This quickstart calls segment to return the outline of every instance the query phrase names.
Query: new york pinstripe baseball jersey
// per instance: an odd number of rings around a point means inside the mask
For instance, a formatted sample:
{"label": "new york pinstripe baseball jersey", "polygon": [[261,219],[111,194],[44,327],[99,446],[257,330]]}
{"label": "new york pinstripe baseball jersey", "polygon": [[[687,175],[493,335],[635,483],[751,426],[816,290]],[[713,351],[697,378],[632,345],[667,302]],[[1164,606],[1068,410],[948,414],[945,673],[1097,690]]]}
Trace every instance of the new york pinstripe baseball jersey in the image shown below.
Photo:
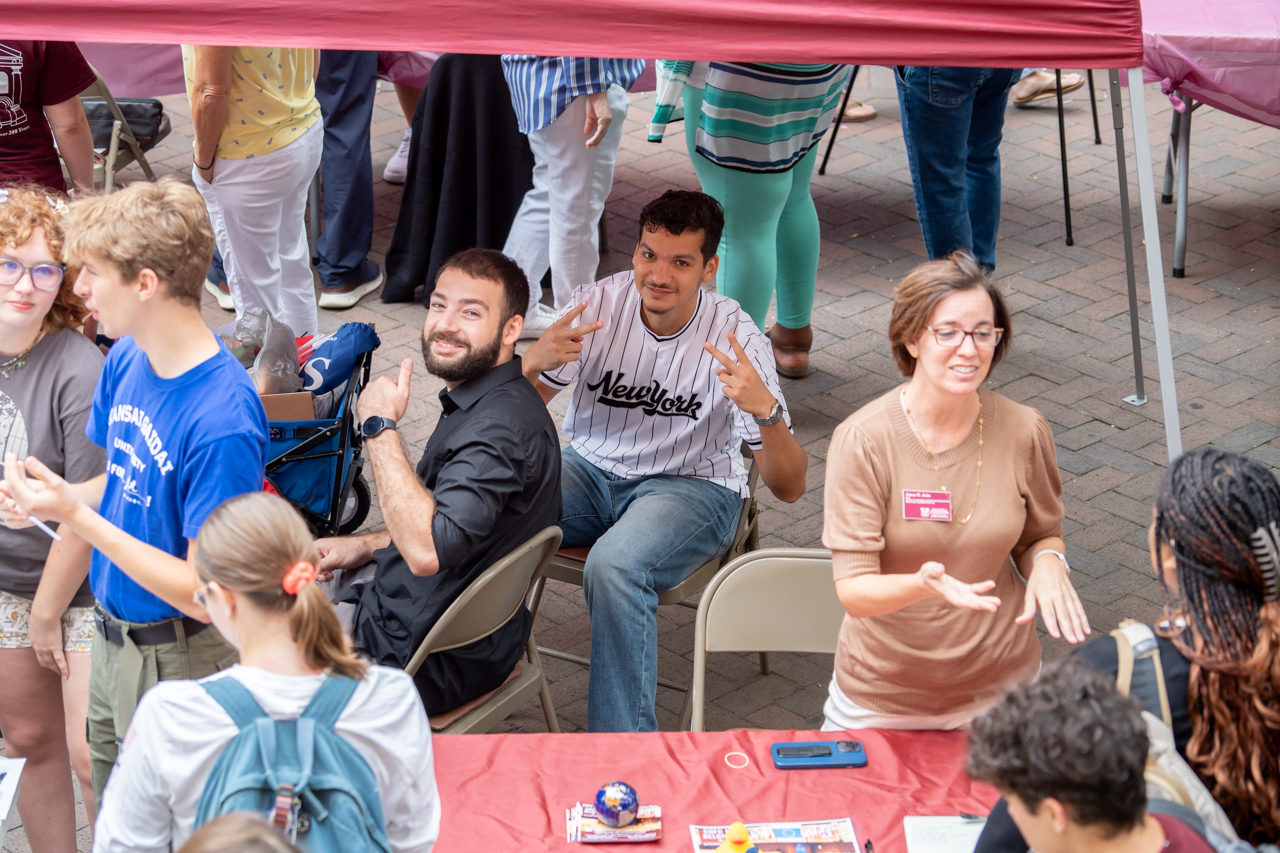
{"label": "new york pinstripe baseball jersey", "polygon": [[733,332],[772,395],[783,404],[786,424],[792,423],[778,382],[771,344],[735,300],[700,289],[695,313],[683,329],[672,335],[660,338],[646,327],[641,316],[641,299],[630,270],[576,289],[569,305],[589,304],[574,324],[605,320],[607,327],[585,337],[580,359],[541,375],[542,381],[558,391],[577,381],[563,426],[576,451],[591,464],[619,476],[632,477],[660,474],[699,477],[748,496],[746,469],[739,448],[744,439],[753,450],[762,447],[759,429],[752,417],[738,408],[725,394],[717,374],[720,365],[702,346],[706,341],[735,359],[727,334]]}

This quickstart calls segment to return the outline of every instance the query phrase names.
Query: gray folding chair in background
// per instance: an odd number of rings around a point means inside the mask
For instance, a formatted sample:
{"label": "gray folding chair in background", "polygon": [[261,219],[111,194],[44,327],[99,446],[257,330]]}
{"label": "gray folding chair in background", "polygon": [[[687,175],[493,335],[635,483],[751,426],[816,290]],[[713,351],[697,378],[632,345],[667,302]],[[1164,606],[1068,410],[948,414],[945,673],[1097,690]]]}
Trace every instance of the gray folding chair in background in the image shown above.
{"label": "gray folding chair in background", "polygon": [[[699,606],[690,599],[707,584],[720,568],[741,555],[759,548],[759,512],[755,494],[760,471],[747,445],[742,446],[744,461],[748,467],[749,497],[744,500],[732,544],[726,552],[702,565],[677,585],[659,595],[659,605],[679,605],[693,609]],[[562,549],[555,553],[543,574],[543,579],[552,579],[582,587],[585,563],[591,547]],[[589,667],[590,659],[556,650],[540,647],[538,651],[543,655]],[[659,676],[657,683],[661,687],[689,693],[689,685],[681,684]],[[544,583],[539,582],[531,598],[530,608],[536,618]],[[760,653],[761,673],[769,674],[767,653]],[[681,719],[688,717],[688,698]]]}
{"label": "gray folding chair in background", "polygon": [[[430,654],[469,645],[495,632],[516,615],[530,591],[540,580],[543,569],[560,544],[562,536],[559,527],[546,528],[481,573],[444,612],[423,641],[405,669],[412,677]],[[432,732],[444,734],[486,733],[534,696],[539,694],[549,731],[560,732],[532,630],[526,645],[526,660],[519,663],[499,688],[453,710],[430,718]]]}
{"label": "gray folding chair in background", "polygon": [[[145,154],[171,133],[171,125],[167,114],[161,113],[156,136],[140,139],[130,125],[102,76],[93,68],[96,80],[80,96],[83,101],[90,103],[96,99],[104,102],[113,119],[109,137],[104,140],[95,135],[95,152],[102,158],[102,162],[94,161],[94,184],[102,182],[104,194],[110,194],[114,188],[116,174],[133,162],[137,162],[149,181],[156,181],[156,176]],[[65,178],[69,178],[64,163],[63,168]]]}
{"label": "gray folding chair in background", "polygon": [[764,549],[743,555],[722,568],[709,583],[701,599],[695,625],[694,666],[692,683],[681,727],[694,731],[704,731],[706,665],[708,652],[746,652],[771,651],[834,654],[845,611],[835,592],[830,551],[813,549]]}

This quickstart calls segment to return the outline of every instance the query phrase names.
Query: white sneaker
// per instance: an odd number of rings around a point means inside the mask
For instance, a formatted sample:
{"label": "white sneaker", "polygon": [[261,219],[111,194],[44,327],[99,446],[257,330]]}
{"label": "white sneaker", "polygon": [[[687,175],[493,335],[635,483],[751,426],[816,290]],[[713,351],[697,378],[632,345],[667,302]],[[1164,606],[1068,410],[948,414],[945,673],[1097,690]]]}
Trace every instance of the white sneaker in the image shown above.
{"label": "white sneaker", "polygon": [[353,307],[366,295],[376,290],[382,286],[385,277],[380,269],[372,280],[364,282],[350,282],[340,288],[330,289],[321,289],[318,301],[318,307],[328,309],[344,309]]}
{"label": "white sneaker", "polygon": [[388,162],[384,170],[383,177],[385,182],[399,185],[405,182],[407,175],[408,160],[412,137],[412,128],[405,130],[398,149]]}
{"label": "white sneaker", "polygon": [[230,292],[225,283],[219,284],[207,279],[204,282],[205,289],[209,291],[215,298],[220,308],[227,311],[235,311],[234,301]]}
{"label": "white sneaker", "polygon": [[526,316],[525,322],[519,340],[530,340],[539,338],[558,318],[559,312],[540,303],[536,307],[536,313],[531,316]]}

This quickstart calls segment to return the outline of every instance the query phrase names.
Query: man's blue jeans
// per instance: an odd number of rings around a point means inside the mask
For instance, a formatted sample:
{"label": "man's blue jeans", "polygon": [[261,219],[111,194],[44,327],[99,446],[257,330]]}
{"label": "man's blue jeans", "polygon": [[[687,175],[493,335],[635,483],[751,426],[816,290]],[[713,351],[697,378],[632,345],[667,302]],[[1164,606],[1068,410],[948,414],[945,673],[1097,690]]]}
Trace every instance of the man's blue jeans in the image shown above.
{"label": "man's blue jeans", "polygon": [[1022,69],[905,66],[895,69],[904,139],[908,155],[918,219],[930,259],[943,258],[959,248],[971,252],[986,269],[994,269],[1001,203],[1001,180],[999,150],[1009,89]]}
{"label": "man's blue jeans", "polygon": [[624,478],[594,467],[570,447],[562,452],[563,547],[593,546],[585,566],[584,588],[591,625],[591,663],[589,684],[588,727],[590,731],[656,731],[655,706],[657,679],[657,596],[730,547],[743,502],[738,493],[700,478],[664,475]]}
{"label": "man's blue jeans", "polygon": [[322,288],[331,289],[353,282],[360,284],[377,276],[377,264],[366,257],[372,245],[374,210],[371,146],[371,120],[377,83],[377,51],[322,50],[316,84],[316,96],[321,106],[325,135],[321,169],[324,227],[316,242]]}

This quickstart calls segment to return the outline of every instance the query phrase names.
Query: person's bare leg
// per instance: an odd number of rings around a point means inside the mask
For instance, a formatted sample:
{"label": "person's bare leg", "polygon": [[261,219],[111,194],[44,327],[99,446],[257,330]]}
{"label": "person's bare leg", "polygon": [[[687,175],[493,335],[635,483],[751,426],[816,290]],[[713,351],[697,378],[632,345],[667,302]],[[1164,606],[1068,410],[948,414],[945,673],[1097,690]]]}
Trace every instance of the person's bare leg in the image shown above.
{"label": "person's bare leg", "polygon": [[402,84],[396,83],[394,88],[407,124],[411,125],[418,100],[422,90]]}
{"label": "person's bare leg", "polygon": [[[7,757],[28,759],[22,774],[17,806],[32,853],[65,853],[76,850],[74,796],[64,727],[61,675],[39,665],[32,648],[0,650],[0,682],[6,686],[0,693],[0,729],[3,733]],[[88,797],[92,799],[92,785]]]}
{"label": "person's bare leg", "polygon": [[79,781],[90,828],[95,824],[96,804],[94,800],[88,743],[86,737],[86,724],[91,664],[90,652],[65,652],[70,678],[62,683],[62,696],[67,744],[72,767]]}

